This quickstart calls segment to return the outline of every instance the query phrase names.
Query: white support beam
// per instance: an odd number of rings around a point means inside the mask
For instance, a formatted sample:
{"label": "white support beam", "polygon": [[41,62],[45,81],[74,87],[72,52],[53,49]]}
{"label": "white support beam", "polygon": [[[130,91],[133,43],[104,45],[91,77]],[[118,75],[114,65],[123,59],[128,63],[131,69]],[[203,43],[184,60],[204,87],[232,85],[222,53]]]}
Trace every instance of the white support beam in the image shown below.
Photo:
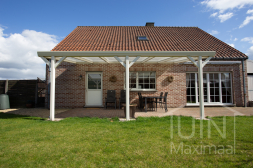
{"label": "white support beam", "polygon": [[98,58],[102,59],[104,62],[109,63],[111,62],[105,57],[100,57]]}
{"label": "white support beam", "polygon": [[200,112],[200,120],[203,120],[205,118],[204,105],[203,87],[203,67],[202,60],[202,56],[199,56],[198,61],[198,76],[199,80],[198,78],[199,82],[199,96]]}
{"label": "white support beam", "polygon": [[199,66],[197,62],[190,56],[187,56],[188,59],[198,68],[199,68]]}
{"label": "white support beam", "polygon": [[130,63],[129,68],[141,57],[139,56],[138,56]]}
{"label": "white support beam", "polygon": [[148,57],[141,62],[141,63],[145,63],[149,61],[154,58],[156,57]]}
{"label": "white support beam", "polygon": [[[78,62],[70,60],[67,58],[63,61],[66,62],[72,63],[76,64]],[[55,57],[55,60],[60,60],[60,57]]]}
{"label": "white support beam", "polygon": [[67,58],[65,57],[63,57],[58,61],[57,62],[55,65],[55,68],[57,68],[60,64],[62,62]]}
{"label": "white support beam", "polygon": [[50,68],[51,67],[51,63],[44,57],[40,57],[49,67]]}
{"label": "white support beam", "polygon": [[186,62],[190,61],[186,58],[187,59],[181,59],[177,61],[177,60],[172,63],[179,63]]}
{"label": "white support beam", "polygon": [[55,115],[55,57],[53,56],[51,56],[51,71],[50,75],[51,79],[50,94],[50,120],[53,121],[54,121]]}
{"label": "white support beam", "polygon": [[[188,62],[190,63],[188,58],[186,57],[187,58],[181,59],[180,60],[173,62],[176,63],[180,63],[185,62],[183,63]],[[198,57],[194,57],[193,60],[198,60]]]}
{"label": "white support beam", "polygon": [[120,59],[116,56],[113,57],[119,62],[126,68],[126,64]]}
{"label": "white support beam", "polygon": [[202,66],[204,67],[211,59],[213,57],[209,57],[204,61]]}
{"label": "white support beam", "polygon": [[172,57],[168,58],[158,61],[158,63],[163,63],[173,60],[180,58],[178,57]]}
{"label": "white support beam", "polygon": [[129,121],[130,119],[130,115],[129,104],[130,106],[129,98],[129,94],[130,96],[129,91],[129,56],[126,56],[125,59],[125,65],[126,77],[125,82],[126,80],[126,120]]}
{"label": "white support beam", "polygon": [[93,61],[89,59],[81,57],[73,57],[76,59],[90,63],[93,63]]}

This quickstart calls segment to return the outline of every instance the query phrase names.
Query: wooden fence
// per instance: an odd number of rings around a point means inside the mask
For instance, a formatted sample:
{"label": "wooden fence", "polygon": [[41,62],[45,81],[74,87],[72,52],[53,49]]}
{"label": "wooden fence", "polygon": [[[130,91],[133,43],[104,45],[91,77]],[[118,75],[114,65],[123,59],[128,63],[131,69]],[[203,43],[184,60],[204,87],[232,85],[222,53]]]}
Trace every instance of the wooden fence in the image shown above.
{"label": "wooden fence", "polygon": [[[45,93],[43,93],[45,90],[45,85],[43,81],[39,79],[35,80],[8,80],[8,89],[7,94],[9,95],[10,107],[11,108],[17,108],[26,107],[26,104],[32,104],[33,107],[44,107],[45,99]],[[6,80],[0,80],[0,94],[4,94],[5,92],[5,88]]]}

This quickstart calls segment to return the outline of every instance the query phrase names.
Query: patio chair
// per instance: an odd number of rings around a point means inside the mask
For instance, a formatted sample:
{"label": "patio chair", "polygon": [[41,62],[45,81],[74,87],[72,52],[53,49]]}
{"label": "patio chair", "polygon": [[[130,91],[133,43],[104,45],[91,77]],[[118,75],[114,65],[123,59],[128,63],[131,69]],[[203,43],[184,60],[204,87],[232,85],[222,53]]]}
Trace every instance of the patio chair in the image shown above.
{"label": "patio chair", "polygon": [[160,95],[160,97],[157,102],[160,106],[161,107],[163,108],[162,104],[163,92],[161,92]]}
{"label": "patio chair", "polygon": [[165,112],[169,111],[167,109],[167,98],[168,92],[165,92],[165,95],[164,95],[162,104],[164,104],[165,110]]}
{"label": "patio chair", "polygon": [[[105,108],[109,107],[108,105],[107,107],[107,103],[115,103],[115,108],[116,109],[117,100],[116,99],[116,91],[114,90],[108,90],[107,93],[107,98],[105,98]],[[114,107],[114,106],[110,106],[110,107]]]}
{"label": "patio chair", "polygon": [[[143,101],[144,101],[141,94],[142,93],[138,92],[139,102],[138,108],[142,111],[142,110],[144,107]],[[144,103],[145,103],[146,102],[144,102]]]}
{"label": "patio chair", "polygon": [[122,103],[126,103],[126,91],[125,90],[121,90],[120,94],[119,105],[119,109],[121,109],[121,105]]}

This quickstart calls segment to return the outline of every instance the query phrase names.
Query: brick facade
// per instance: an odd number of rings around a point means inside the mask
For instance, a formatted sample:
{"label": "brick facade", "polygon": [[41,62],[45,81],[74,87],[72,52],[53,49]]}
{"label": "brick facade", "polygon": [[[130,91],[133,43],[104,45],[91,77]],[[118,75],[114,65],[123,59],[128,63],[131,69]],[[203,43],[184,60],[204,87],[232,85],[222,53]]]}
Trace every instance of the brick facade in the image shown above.
{"label": "brick facade", "polygon": [[[125,68],[120,64],[73,64],[64,62],[56,68],[56,92],[55,96],[56,108],[72,108],[83,107],[85,104],[85,79],[86,72],[94,72],[96,71],[103,72],[103,105],[108,90],[116,90],[116,96],[118,101],[120,94],[120,90],[124,89],[124,76]],[[167,101],[168,103],[168,107],[178,107],[186,105],[186,72],[197,72],[197,68],[192,65],[176,64],[134,64],[130,69],[130,71],[156,71],[156,91],[142,92],[142,95],[158,95],[162,92],[168,92],[168,96]],[[232,76],[233,90],[233,103],[237,106],[243,106],[244,97],[243,94],[243,86],[242,69],[241,64],[234,64],[230,65],[206,65],[203,72],[231,72]],[[137,91],[130,91],[130,96],[131,102],[137,102],[138,98]],[[109,81],[109,78],[113,75],[117,76],[117,82],[114,83]],[[170,83],[166,80],[169,75],[174,76],[174,81]],[[47,84],[49,76],[48,65],[47,67]],[[247,73],[245,77],[247,88]],[[82,75],[82,79],[80,81],[79,76]],[[46,108],[47,106],[47,95],[46,97]]]}

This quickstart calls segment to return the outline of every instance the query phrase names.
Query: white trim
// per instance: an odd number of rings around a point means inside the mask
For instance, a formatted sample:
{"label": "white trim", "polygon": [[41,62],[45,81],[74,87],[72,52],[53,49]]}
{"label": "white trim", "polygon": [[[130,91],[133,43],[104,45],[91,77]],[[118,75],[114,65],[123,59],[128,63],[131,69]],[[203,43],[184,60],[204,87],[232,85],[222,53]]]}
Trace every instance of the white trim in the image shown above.
{"label": "white trim", "polygon": [[58,61],[57,62],[55,65],[55,69],[56,68],[60,65],[60,63],[66,59],[66,57],[63,57]]}
{"label": "white trim", "polygon": [[126,64],[119,58],[116,56],[113,57],[126,68]]}
{"label": "white trim", "polygon": [[[232,73],[230,72],[222,72],[224,71],[221,72],[202,72],[207,75],[206,76],[208,81],[207,82],[207,96],[208,102],[204,102],[204,105],[215,104],[219,103],[222,104],[233,104],[233,91],[232,78]],[[222,91],[221,74],[223,73],[229,73],[230,75],[230,80],[231,96],[231,101],[232,103],[222,103]],[[219,82],[219,102],[210,102],[210,74],[211,73],[211,74],[216,73],[218,74]],[[195,86],[196,102],[199,102],[198,98],[199,94],[199,91],[197,87],[197,74],[199,73],[195,72],[185,72],[188,74],[194,73],[195,75]],[[194,103],[186,103],[189,104],[196,104]],[[188,96],[193,96],[191,95],[185,95]],[[187,87],[186,88],[187,90]],[[210,104],[207,104],[208,103]]]}
{"label": "white trim", "polygon": [[188,56],[187,57],[198,69],[199,67],[198,63],[192,58],[193,57]]}
{"label": "white trim", "polygon": [[51,63],[44,57],[41,57],[42,60],[50,67],[51,67]]}
{"label": "white trim", "polygon": [[215,56],[216,52],[214,51],[38,51],[37,53],[39,57],[52,56],[60,57],[64,56],[71,57],[114,57],[115,55],[124,57],[127,55],[130,57],[135,57],[139,56],[144,57],[177,57],[196,56],[202,56],[207,57],[211,56],[211,57]]}
{"label": "white trim", "polygon": [[105,62],[108,63],[110,63],[109,60],[105,57],[98,57],[101,59]]}
{"label": "white trim", "polygon": [[149,57],[147,58],[140,63],[145,63],[149,61],[154,58],[156,57]]}
{"label": "white trim", "polygon": [[73,57],[76,59],[90,63],[93,63],[93,61],[89,59],[81,57]]}
{"label": "white trim", "polygon": [[[145,92],[151,92],[156,91],[157,92],[159,90],[153,89],[131,89],[130,87],[130,92],[140,91]],[[124,88],[124,90],[125,90],[125,89]]]}
{"label": "white trim", "polygon": [[51,58],[51,70],[50,74],[51,80],[50,86],[51,84],[50,89],[50,120],[53,121],[54,121],[55,115],[55,61],[56,63],[55,58],[53,55]]}
{"label": "white trim", "polygon": [[[209,104],[210,102],[210,84],[209,73],[206,73],[207,83],[207,98]],[[204,101],[204,103],[205,103],[205,102]]]}
{"label": "white trim", "polygon": [[[210,61],[206,64],[215,64],[213,65],[218,64],[241,64],[241,61]],[[194,64],[191,62],[186,62],[183,64]]]}
{"label": "white trim", "polygon": [[207,64],[212,57],[208,57],[203,63],[202,68]]}
{"label": "white trim", "polygon": [[141,57],[139,56],[138,56],[129,64],[129,68]]}
{"label": "white trim", "polygon": [[[205,102],[204,105],[207,106],[222,106],[231,105],[235,105],[232,103],[209,103]],[[199,106],[199,103],[186,103],[186,106]]]}
{"label": "white trim", "polygon": [[126,56],[125,59],[125,64],[126,80],[126,120],[129,121],[130,119],[130,111],[129,107],[130,103],[129,98],[130,100],[129,85],[129,56]]}
{"label": "white trim", "polygon": [[[136,73],[136,88],[130,88],[130,91],[157,91],[156,88],[156,71],[130,71],[129,74],[132,73]],[[138,88],[139,84],[139,73],[145,73],[146,72],[150,72],[148,73],[153,72],[155,73],[155,78],[154,76],[155,80],[155,88],[153,89],[140,89]],[[125,82],[125,73],[124,75],[124,84]],[[125,83],[124,85],[124,89],[126,89]],[[149,78],[150,80],[150,77]]]}
{"label": "white trim", "polygon": [[198,73],[199,77],[198,75],[199,83],[199,96],[200,102],[199,100],[200,106],[200,118],[201,120],[205,118],[204,103],[203,87],[203,73],[202,56],[199,56],[198,61]]}
{"label": "white trim", "polygon": [[[222,92],[221,79],[221,73],[218,73],[219,81],[219,102],[222,103]],[[215,94],[215,96],[216,96],[216,95]]]}

